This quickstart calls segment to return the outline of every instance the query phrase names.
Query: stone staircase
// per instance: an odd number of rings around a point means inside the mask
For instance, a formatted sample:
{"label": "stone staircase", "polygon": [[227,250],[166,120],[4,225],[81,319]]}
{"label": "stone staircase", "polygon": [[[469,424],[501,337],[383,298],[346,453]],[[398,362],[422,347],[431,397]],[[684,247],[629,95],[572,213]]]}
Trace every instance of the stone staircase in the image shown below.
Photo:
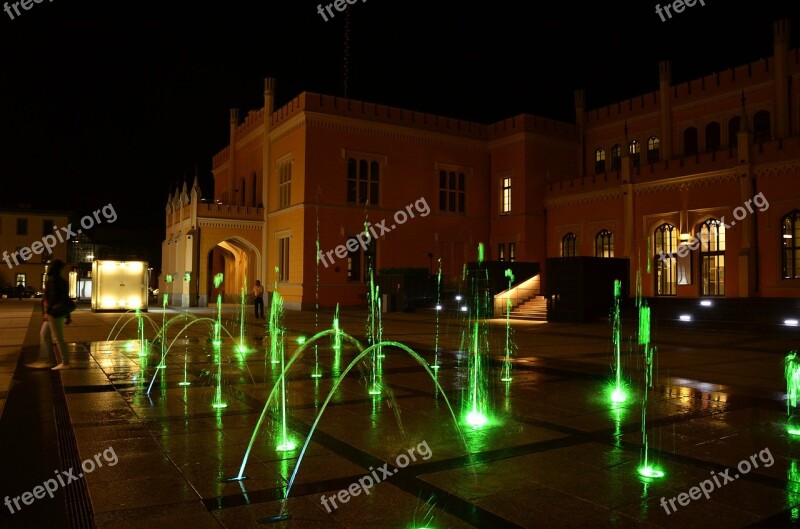
{"label": "stone staircase", "polygon": [[547,321],[547,306],[545,296],[534,296],[534,297],[513,308],[510,313],[510,318],[515,319],[521,319],[535,321]]}

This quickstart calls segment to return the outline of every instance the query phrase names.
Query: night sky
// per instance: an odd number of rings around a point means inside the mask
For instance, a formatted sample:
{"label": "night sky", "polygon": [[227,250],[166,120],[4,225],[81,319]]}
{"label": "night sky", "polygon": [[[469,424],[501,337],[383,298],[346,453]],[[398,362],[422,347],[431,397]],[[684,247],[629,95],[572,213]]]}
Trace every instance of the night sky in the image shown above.
{"label": "night sky", "polygon": [[[44,0],[13,19],[0,11],[0,121],[3,129],[0,207],[64,208],[82,215],[112,202],[119,217],[112,230],[92,229],[98,235],[113,233],[117,241],[148,240],[157,251],[164,234],[164,207],[168,192],[198,169],[205,194],[212,194],[211,157],[227,144],[229,107],[241,107],[243,116],[262,105],[263,77],[277,78],[277,107],[305,90],[344,96],[344,12],[325,22],[312,1],[258,2],[116,2],[88,0]],[[706,0],[662,23],[652,1],[574,3],[570,2],[401,2],[397,0],[360,0],[347,8],[351,12],[349,97],[487,123],[525,112],[568,121],[574,120],[573,89],[586,88],[588,109],[658,89],[658,60],[673,60],[673,82],[684,81],[772,55],[772,20],[788,15],[793,21],[792,47],[797,47],[800,24],[798,3],[773,0],[737,3]]]}

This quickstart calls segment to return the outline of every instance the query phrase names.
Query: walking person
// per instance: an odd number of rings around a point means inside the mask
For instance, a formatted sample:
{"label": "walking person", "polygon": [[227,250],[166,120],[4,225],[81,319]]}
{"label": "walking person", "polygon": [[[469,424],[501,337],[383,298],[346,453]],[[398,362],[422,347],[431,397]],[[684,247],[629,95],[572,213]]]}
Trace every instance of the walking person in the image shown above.
{"label": "walking person", "polygon": [[255,317],[257,319],[264,319],[264,301],[263,296],[264,292],[264,288],[261,284],[260,280],[256,280],[252,292],[253,297],[254,301]]}
{"label": "walking person", "polygon": [[68,294],[68,282],[60,275],[65,265],[61,260],[54,260],[48,269],[47,280],[42,301],[43,320],[40,332],[40,350],[38,360],[26,366],[37,369],[49,368],[51,364],[51,358],[56,357],[54,350],[54,343],[56,344],[61,357],[60,362],[52,370],[70,369],[70,365],[64,337],[64,324],[71,324],[71,315],[74,305]]}

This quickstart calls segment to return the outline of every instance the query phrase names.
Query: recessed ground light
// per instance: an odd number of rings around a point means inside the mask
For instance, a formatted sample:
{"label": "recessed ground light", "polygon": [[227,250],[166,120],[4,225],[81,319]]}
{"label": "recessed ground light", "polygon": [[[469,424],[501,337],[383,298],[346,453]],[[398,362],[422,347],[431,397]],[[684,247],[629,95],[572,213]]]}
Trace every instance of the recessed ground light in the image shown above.
{"label": "recessed ground light", "polygon": [[701,306],[705,306],[707,307],[712,306],[712,301],[710,300],[702,300],[700,303]]}
{"label": "recessed ground light", "polygon": [[437,311],[441,311],[442,309],[442,305],[436,305],[436,307],[435,307]]}
{"label": "recessed ground light", "polygon": [[690,321],[692,320],[692,316],[688,314],[681,314],[678,318],[682,321]]}
{"label": "recessed ground light", "polygon": [[787,319],[785,320],[784,321],[784,325],[791,326],[798,326],[800,323],[797,319]]}
{"label": "recessed ground light", "polygon": [[456,301],[460,301],[462,300],[462,296],[460,295],[458,295],[455,297]]}
{"label": "recessed ground light", "polygon": [[462,306],[461,309],[462,312],[467,312],[468,308],[467,306]]}

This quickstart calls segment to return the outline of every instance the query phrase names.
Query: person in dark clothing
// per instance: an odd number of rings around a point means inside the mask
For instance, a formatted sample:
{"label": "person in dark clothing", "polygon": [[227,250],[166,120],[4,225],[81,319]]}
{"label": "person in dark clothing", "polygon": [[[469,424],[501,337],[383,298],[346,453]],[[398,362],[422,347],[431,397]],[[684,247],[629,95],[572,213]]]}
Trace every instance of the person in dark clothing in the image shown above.
{"label": "person in dark clothing", "polygon": [[55,357],[53,345],[55,341],[62,360],[52,370],[69,369],[70,365],[64,337],[64,325],[71,323],[70,311],[69,307],[72,303],[68,294],[68,282],[60,275],[65,265],[61,260],[55,260],[50,264],[42,302],[43,316],[42,326],[40,330],[40,351],[38,360],[26,366],[33,368],[48,368],[51,364],[51,358]]}
{"label": "person in dark clothing", "polygon": [[255,318],[260,319],[258,318],[264,319],[264,301],[263,297],[264,291],[263,285],[261,284],[260,280],[256,280],[255,285],[252,291],[252,294],[254,302]]}

